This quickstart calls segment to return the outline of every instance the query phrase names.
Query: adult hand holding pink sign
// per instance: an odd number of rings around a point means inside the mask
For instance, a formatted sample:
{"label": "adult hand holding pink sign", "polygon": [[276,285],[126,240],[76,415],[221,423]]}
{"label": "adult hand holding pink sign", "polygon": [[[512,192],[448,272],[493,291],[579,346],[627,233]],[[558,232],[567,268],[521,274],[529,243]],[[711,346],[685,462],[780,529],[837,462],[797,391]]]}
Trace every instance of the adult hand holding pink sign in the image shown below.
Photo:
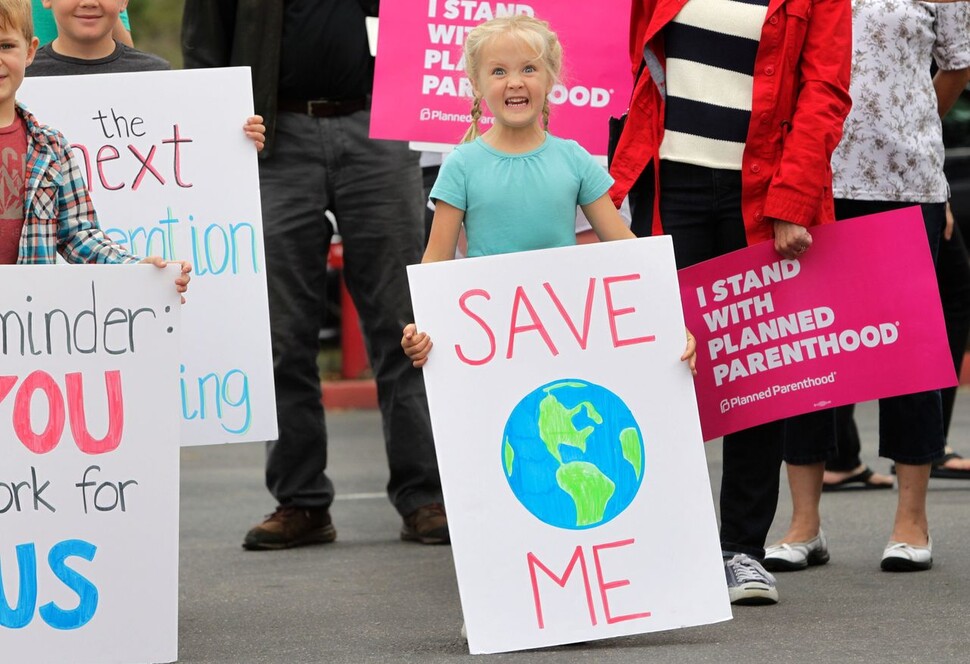
{"label": "adult hand holding pink sign", "polygon": [[[812,250],[796,260],[783,260],[769,241],[678,271],[686,323],[698,338],[696,390],[704,440],[708,440],[752,426],[817,409],[950,386],[957,383],[947,344],[934,268],[918,206],[814,228]],[[871,256],[892,256],[892,261],[866,261]]]}

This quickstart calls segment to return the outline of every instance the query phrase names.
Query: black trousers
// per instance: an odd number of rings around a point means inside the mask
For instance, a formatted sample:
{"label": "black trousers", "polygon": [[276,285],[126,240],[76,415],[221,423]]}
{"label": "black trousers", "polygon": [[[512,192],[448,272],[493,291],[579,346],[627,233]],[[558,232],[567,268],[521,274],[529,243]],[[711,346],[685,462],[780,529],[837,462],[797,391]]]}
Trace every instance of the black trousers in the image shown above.
{"label": "black trousers", "polygon": [[[937,276],[949,346],[957,376],[959,377],[970,331],[970,261],[963,233],[959,224],[955,224],[951,240],[941,240],[937,261]],[[941,390],[944,428],[944,435],[948,435],[953,412],[957,387],[952,387]]]}
{"label": "black trousers", "polygon": [[[941,403],[941,390],[936,390],[881,399],[879,405],[880,456],[912,464],[927,463],[940,457],[943,453],[944,423],[948,426],[955,396],[954,387],[947,397],[946,418]],[[970,265],[967,261],[967,253],[956,227],[951,241],[943,241],[941,236],[945,220],[945,204],[921,204],[930,249],[937,262],[937,276],[942,297],[946,287],[949,304],[944,309],[949,345],[957,371],[963,356],[970,324]],[[837,408],[837,454],[826,463],[827,470],[843,472],[851,471],[861,465],[861,443],[854,417],[854,404]],[[836,217],[841,220],[913,206],[915,203],[837,199],[835,203]]]}
{"label": "black trousers", "polygon": [[317,364],[319,319],[325,300],[326,259],[333,231],[324,211],[334,211],[344,246],[344,279],[359,313],[367,349],[376,380],[389,472],[387,495],[402,517],[427,504],[443,501],[422,372],[414,368],[400,347],[401,328],[413,318],[405,266],[420,262],[424,238],[422,183],[417,154],[409,150],[406,143],[369,139],[369,112],[362,111],[345,116],[318,118],[292,113],[279,113],[276,130],[276,146],[270,157],[260,162],[260,187],[263,215],[279,438],[267,444],[266,485],[279,504],[308,508],[330,507],[334,497],[334,486],[326,471],[328,464],[328,439]]}
{"label": "black trousers", "polygon": [[[779,477],[782,460],[796,465],[823,462],[835,449],[834,413],[830,409],[776,421],[727,435],[723,440],[723,464],[720,496],[721,544],[724,554],[742,553],[763,558],[765,541],[776,511],[780,482]],[[723,170],[665,161],[660,166],[660,210],[664,231],[672,237],[677,265],[681,268],[746,247],[747,243],[741,209],[741,171]],[[641,177],[630,197],[634,230],[649,235],[652,212],[652,171]]]}

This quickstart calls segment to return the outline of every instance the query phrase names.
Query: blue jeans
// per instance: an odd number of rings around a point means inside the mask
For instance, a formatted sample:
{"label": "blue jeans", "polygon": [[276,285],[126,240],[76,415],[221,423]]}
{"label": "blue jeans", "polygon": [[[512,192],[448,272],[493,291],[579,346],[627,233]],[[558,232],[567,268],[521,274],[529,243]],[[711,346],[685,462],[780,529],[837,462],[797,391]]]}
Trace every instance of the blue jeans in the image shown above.
{"label": "blue jeans", "polygon": [[[835,449],[835,424],[833,410],[824,410],[768,423],[725,436],[723,440],[723,464],[720,496],[721,544],[723,551],[748,554],[761,559],[764,555],[764,544],[776,511],[780,482],[780,468],[782,460],[796,465],[823,462]],[[660,168],[660,209],[664,232],[672,237],[677,267],[681,268],[746,247],[747,242],[741,210],[741,171],[713,169],[681,163],[664,161]],[[633,209],[634,219],[643,214],[642,209]],[[651,227],[641,222],[640,227]]]}
{"label": "blue jeans", "polygon": [[400,346],[402,326],[413,320],[405,266],[420,262],[424,242],[422,182],[417,153],[409,151],[405,143],[368,139],[369,111],[360,111],[347,116],[320,118],[282,111],[278,116],[274,153],[259,163],[279,433],[279,439],[267,444],[266,485],[282,506],[330,507],[335,491],[327,474],[327,436],[316,357],[319,351],[318,330],[325,299],[326,262],[333,230],[324,213],[329,209],[335,215],[344,247],[344,279],[360,315],[367,351],[376,378],[390,477],[387,488],[391,502],[403,516],[430,502],[441,502],[441,490],[422,373],[412,367]]}

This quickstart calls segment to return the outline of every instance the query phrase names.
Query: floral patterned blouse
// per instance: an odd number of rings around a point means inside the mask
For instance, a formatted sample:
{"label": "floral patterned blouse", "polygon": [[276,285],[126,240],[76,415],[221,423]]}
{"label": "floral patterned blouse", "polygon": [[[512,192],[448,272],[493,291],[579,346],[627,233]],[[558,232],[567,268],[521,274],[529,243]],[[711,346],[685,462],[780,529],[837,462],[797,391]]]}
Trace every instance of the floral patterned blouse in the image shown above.
{"label": "floral patterned blouse", "polygon": [[844,126],[844,135],[832,158],[834,195],[838,199],[938,203],[947,200],[949,191],[943,172],[944,149],[936,96],[930,73],[931,56],[942,70],[970,68],[970,2],[937,5],[906,0],[853,0],[853,56],[850,93],[854,104]]}

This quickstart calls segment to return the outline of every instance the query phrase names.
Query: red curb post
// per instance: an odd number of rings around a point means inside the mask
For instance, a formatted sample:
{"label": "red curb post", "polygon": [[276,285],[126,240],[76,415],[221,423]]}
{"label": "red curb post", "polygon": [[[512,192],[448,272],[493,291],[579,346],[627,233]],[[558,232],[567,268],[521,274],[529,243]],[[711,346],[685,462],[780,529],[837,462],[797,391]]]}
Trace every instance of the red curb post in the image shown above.
{"label": "red curb post", "polygon": [[344,267],[342,243],[336,235],[331,243],[327,262],[335,269],[340,270],[341,274],[340,290],[341,294],[341,374],[344,379],[358,379],[365,375],[369,369],[369,363],[359,321],[359,316],[345,283],[342,273]]}

